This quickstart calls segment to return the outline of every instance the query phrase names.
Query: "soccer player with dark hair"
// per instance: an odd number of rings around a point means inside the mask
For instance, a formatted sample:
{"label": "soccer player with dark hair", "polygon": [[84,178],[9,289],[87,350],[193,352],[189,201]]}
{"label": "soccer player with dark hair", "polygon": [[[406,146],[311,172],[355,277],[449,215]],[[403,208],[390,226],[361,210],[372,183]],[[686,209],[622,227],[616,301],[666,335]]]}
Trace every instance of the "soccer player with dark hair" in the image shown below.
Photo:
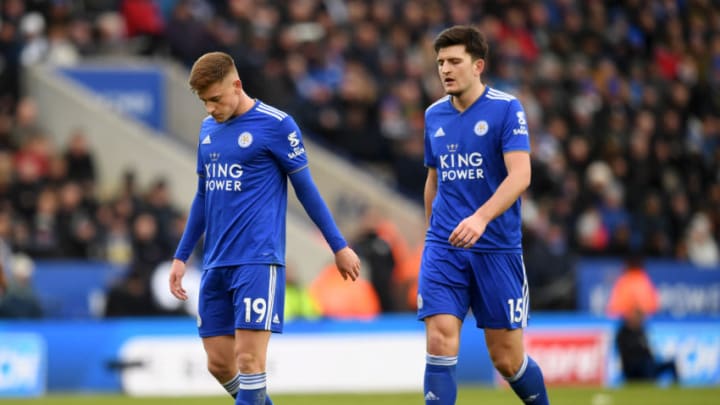
{"label": "soccer player with dark hair", "polygon": [[425,321],[427,351],[424,387],[425,404],[454,404],[458,393],[455,375],[461,326],[469,310],[473,311],[477,327],[483,329],[488,350],[494,366],[508,382],[518,397],[527,404],[544,405],[549,403],[541,370],[524,351],[523,328],[527,326],[528,307],[528,287],[523,263],[521,239],[520,196],[530,183],[531,173],[529,134],[524,110],[516,97],[485,85],[481,79],[489,48],[483,34],[473,27],[455,26],[442,31],[434,41],[438,72],[446,95],[428,107],[425,114],[425,164],[428,170],[424,194],[426,218],[428,227],[420,272],[418,296],[418,318]]}
{"label": "soccer player with dark hair", "polygon": [[197,159],[198,188],[190,209],[186,227],[174,257],[169,279],[170,292],[178,299],[187,300],[187,294],[182,285],[186,262],[200,237],[204,234],[204,249],[198,313],[198,328],[207,356],[209,371],[236,400],[236,404],[250,405],[273,404],[266,392],[266,354],[271,332],[282,332],[284,305],[287,182],[289,178],[303,207],[322,233],[334,253],[336,266],[343,278],[354,280],[359,276],[360,260],[340,233],[311,176],[300,130],[292,117],[280,110],[248,96],[245,92],[233,59],[225,53],[211,52],[200,57],[193,65],[189,80],[190,87],[202,101],[209,116],[203,120],[199,133]]}

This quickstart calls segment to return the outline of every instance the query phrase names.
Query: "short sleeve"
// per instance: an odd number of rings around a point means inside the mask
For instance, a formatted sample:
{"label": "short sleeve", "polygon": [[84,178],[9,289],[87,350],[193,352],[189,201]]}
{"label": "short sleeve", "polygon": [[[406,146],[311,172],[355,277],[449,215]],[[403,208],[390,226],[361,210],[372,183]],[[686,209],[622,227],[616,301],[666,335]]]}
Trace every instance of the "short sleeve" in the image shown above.
{"label": "short sleeve", "polygon": [[516,98],[511,101],[505,117],[505,121],[503,126],[502,147],[504,153],[514,151],[525,151],[530,152],[530,145],[529,134],[526,116],[523,108],[521,104]]}

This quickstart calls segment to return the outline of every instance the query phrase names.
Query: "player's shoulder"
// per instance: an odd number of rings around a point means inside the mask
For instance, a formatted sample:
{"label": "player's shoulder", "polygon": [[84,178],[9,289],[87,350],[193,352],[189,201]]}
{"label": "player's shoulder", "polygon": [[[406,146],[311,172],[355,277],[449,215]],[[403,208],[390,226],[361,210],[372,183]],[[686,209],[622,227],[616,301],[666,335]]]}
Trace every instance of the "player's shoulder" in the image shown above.
{"label": "player's shoulder", "polygon": [[201,123],[201,127],[204,128],[214,125],[216,122],[212,116],[213,115],[207,115],[202,121]]}
{"label": "player's shoulder", "polygon": [[217,125],[217,123],[211,115],[207,115],[202,121],[200,127],[200,136],[203,136],[204,133],[208,131],[213,131],[215,126]]}
{"label": "player's shoulder", "polygon": [[429,114],[444,111],[448,106],[448,101],[450,97],[449,95],[445,95],[428,106],[425,111],[426,115]]}
{"label": "player's shoulder", "polygon": [[486,99],[493,100],[499,102],[511,102],[518,99],[515,96],[509,93],[498,90],[494,88],[488,87],[486,95]]}
{"label": "player's shoulder", "polygon": [[255,118],[259,120],[257,128],[262,128],[261,131],[270,139],[276,140],[288,137],[288,140],[295,139],[300,137],[300,130],[297,124],[291,115],[279,109],[261,101],[258,101],[253,110]]}
{"label": "player's shoulder", "polygon": [[254,109],[256,113],[260,115],[260,116],[269,120],[274,120],[278,122],[281,122],[285,120],[289,117],[289,114],[275,107],[265,103],[261,101],[257,101]]}

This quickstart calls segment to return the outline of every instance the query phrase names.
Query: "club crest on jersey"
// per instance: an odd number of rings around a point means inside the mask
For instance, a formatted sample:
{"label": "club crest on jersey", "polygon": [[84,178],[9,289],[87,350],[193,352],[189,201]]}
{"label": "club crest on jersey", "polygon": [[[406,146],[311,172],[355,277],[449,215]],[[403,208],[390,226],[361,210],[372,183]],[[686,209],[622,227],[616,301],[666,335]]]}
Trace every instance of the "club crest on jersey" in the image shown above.
{"label": "club crest on jersey", "polygon": [[300,142],[298,138],[297,133],[298,132],[294,131],[293,132],[289,134],[287,138],[289,142],[291,147],[294,148],[298,146]]}
{"label": "club crest on jersey", "polygon": [[218,152],[213,152],[209,154],[210,159],[214,162],[218,160],[220,156],[220,153]]}
{"label": "club crest on jersey", "polygon": [[489,128],[488,122],[484,120],[480,120],[475,124],[474,129],[475,134],[479,136],[483,136],[488,132]]}
{"label": "club crest on jersey", "polygon": [[253,141],[253,137],[251,133],[247,132],[244,132],[239,135],[238,140],[238,144],[241,148],[245,148],[249,147],[252,143]]}

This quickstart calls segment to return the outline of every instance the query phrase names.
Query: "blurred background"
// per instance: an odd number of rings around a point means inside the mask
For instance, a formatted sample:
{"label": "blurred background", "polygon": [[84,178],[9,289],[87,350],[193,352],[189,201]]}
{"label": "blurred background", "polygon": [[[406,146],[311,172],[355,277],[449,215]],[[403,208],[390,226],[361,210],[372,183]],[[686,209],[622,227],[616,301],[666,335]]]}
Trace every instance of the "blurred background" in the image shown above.
{"label": "blurred background", "polygon": [[[424,231],[423,119],[425,107],[444,95],[437,75],[432,41],[441,30],[455,24],[473,24],[483,31],[491,47],[484,82],[518,97],[526,110],[533,151],[533,181],[523,198],[524,253],[531,294],[531,325],[526,337],[529,351],[544,368],[549,385],[619,386],[625,382],[615,335],[625,315],[641,306],[654,357],[676,363],[681,386],[720,385],[720,7],[716,1],[429,0],[1,0],[0,5],[0,259],[0,378],[0,396],[35,396],[56,392],[123,392],[131,395],[222,394],[208,374],[195,328],[196,300],[180,304],[167,293],[167,272],[196,187],[195,166],[196,135],[205,110],[186,84],[191,63],[206,51],[221,50],[233,55],[247,94],[292,114],[303,131],[313,176],[346,237],[363,258],[363,280],[351,286],[339,282],[328,247],[291,192],[288,225],[286,332],[272,341],[269,368],[271,390],[280,392],[350,390],[421,391],[424,345],[422,324],[414,320],[416,283]],[[471,330],[462,347],[458,375],[462,384],[499,385],[479,335]],[[371,377],[365,372],[374,360],[370,353],[393,355],[391,365]],[[199,286],[199,244],[185,283],[192,292]],[[309,373],[307,359],[330,358]],[[301,380],[314,373],[327,376],[323,382]]]}

